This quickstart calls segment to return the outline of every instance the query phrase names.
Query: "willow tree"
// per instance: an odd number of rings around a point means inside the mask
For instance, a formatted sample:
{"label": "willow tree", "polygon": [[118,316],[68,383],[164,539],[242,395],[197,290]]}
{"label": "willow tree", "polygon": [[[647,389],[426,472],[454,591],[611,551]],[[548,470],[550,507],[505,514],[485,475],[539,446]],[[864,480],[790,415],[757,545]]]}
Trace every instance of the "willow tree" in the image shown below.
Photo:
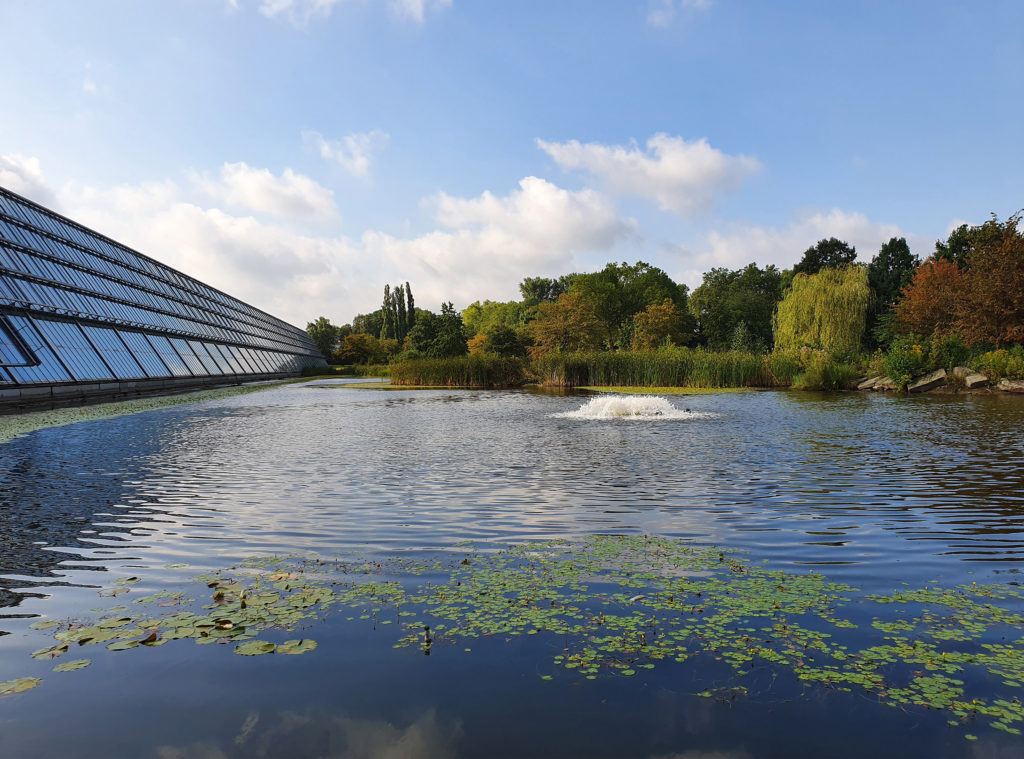
{"label": "willow tree", "polygon": [[779,304],[775,318],[775,347],[783,349],[800,348],[806,346],[826,350],[832,353],[850,355],[859,350],[865,328],[870,292],[866,267],[858,264],[841,268],[826,268],[813,275],[798,274],[794,277],[791,288]]}

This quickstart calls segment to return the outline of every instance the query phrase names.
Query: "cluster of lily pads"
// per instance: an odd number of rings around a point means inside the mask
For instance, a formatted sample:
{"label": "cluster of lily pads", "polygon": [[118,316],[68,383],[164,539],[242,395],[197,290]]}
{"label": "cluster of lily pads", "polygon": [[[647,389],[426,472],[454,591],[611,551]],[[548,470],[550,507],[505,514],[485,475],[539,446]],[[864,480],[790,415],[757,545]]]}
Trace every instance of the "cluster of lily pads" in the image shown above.
{"label": "cluster of lily pads", "polygon": [[[198,577],[210,594],[201,606],[181,593],[159,592],[136,600],[137,612],[120,605],[97,620],[42,621],[32,627],[53,631],[54,644],[34,652],[37,659],[61,658],[76,648],[102,644],[113,651],[178,641],[230,645],[238,655],[303,654],[317,648],[309,638],[270,641],[328,614],[340,614],[349,622],[396,630],[393,646],[420,648],[424,653],[485,638],[500,640],[534,635],[551,654],[552,668],[540,678],[550,681],[560,669],[580,678],[628,677],[670,662],[719,661],[732,673],[731,693],[745,693],[744,678],[764,671],[842,691],[868,692],[890,705],[945,710],[954,726],[984,720],[1011,734],[1020,734],[1024,705],[1016,694],[1024,682],[1024,589],[1012,583],[898,590],[889,595],[866,595],[815,572],[796,573],[773,570],[728,552],[669,539],[640,536],[594,536],[578,540],[528,543],[497,551],[466,551],[450,561],[397,558],[371,562],[290,558],[253,559],[231,569]],[[0,683],[0,694],[24,691],[40,684],[38,677]],[[69,671],[89,666],[88,658],[59,662],[54,671]],[[124,593],[138,578],[126,578],[112,590]],[[699,695],[722,694],[709,688]]]}

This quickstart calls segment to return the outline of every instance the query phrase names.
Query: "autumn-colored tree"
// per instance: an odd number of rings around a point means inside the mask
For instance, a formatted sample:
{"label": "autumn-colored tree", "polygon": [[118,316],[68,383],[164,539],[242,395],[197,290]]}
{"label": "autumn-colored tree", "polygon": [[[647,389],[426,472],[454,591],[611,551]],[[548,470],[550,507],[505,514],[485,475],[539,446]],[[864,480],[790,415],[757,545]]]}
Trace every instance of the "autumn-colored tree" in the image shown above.
{"label": "autumn-colored tree", "polygon": [[484,344],[486,340],[486,335],[482,333],[478,333],[468,340],[467,343],[468,350],[471,355],[482,353],[484,349]]}
{"label": "autumn-colored tree", "polygon": [[633,322],[634,328],[631,345],[634,350],[647,350],[654,349],[670,341],[673,345],[682,346],[690,342],[693,336],[684,332],[684,314],[680,312],[671,298],[666,298],[662,303],[649,305],[646,309],[635,316]]}
{"label": "autumn-colored tree", "polygon": [[[959,298],[953,303],[954,317],[951,329],[968,343],[991,343],[997,345],[1024,343],[1024,235],[1017,229],[1022,217],[1019,212],[1001,224],[995,219],[986,223],[989,233],[986,239],[976,241],[974,249],[968,254]],[[999,229],[998,236],[992,229]]]}
{"label": "autumn-colored tree", "polygon": [[581,291],[570,291],[559,296],[557,300],[538,304],[538,315],[532,326],[535,345],[530,349],[534,357],[555,351],[595,350],[604,347],[608,338],[608,332],[593,300]]}
{"label": "autumn-colored tree", "polygon": [[922,263],[916,270],[909,284],[904,288],[902,298],[895,308],[895,318],[898,327],[905,331],[910,331],[927,336],[937,333],[945,335],[952,333],[956,314],[956,303],[963,295],[963,272],[956,262],[932,258]]}

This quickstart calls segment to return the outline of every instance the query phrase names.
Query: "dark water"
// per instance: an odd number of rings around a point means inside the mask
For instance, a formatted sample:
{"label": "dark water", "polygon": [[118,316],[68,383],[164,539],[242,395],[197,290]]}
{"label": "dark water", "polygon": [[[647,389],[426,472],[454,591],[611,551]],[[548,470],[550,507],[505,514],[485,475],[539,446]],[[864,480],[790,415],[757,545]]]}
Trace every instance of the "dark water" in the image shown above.
{"label": "dark water", "polygon": [[[654,534],[745,551],[751,560],[792,571],[815,571],[873,593],[908,585],[1024,582],[1024,402],[1003,396],[910,398],[759,392],[678,397],[671,402],[707,415],[660,421],[569,419],[551,415],[577,409],[587,398],[520,392],[386,392],[293,386],[231,399],[49,429],[0,445],[0,648],[0,681],[26,676],[44,677],[43,685],[27,693],[0,697],[0,757],[135,757],[211,759],[242,757],[675,757],[721,759],[804,756],[1024,756],[1022,739],[977,725],[973,743],[933,710],[884,707],[871,695],[765,684],[740,698],[694,697],[718,675],[693,664],[662,666],[634,678],[540,680],[538,670],[558,641],[480,639],[468,654],[461,646],[422,652],[392,648],[393,637],[331,617],[304,632],[321,645],[305,656],[238,657],[225,646],[172,645],[121,652],[91,651],[92,667],[58,676],[27,654],[54,641],[30,623],[83,615],[159,589],[189,588],[194,574],[226,568],[250,555],[301,554],[321,557],[442,555],[468,539],[484,550],[506,543],[595,534]],[[101,598],[97,592],[127,574],[143,578],[125,597]]]}

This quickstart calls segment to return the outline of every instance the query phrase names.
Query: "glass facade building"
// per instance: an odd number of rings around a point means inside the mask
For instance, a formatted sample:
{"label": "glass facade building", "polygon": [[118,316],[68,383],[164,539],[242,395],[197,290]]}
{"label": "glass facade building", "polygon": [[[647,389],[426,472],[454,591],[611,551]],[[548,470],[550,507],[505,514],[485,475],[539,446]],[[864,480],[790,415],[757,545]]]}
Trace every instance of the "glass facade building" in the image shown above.
{"label": "glass facade building", "polygon": [[305,368],[322,366],[326,363],[304,331],[0,187],[0,410],[29,403],[74,402],[114,395],[168,392],[200,386],[297,375]]}

